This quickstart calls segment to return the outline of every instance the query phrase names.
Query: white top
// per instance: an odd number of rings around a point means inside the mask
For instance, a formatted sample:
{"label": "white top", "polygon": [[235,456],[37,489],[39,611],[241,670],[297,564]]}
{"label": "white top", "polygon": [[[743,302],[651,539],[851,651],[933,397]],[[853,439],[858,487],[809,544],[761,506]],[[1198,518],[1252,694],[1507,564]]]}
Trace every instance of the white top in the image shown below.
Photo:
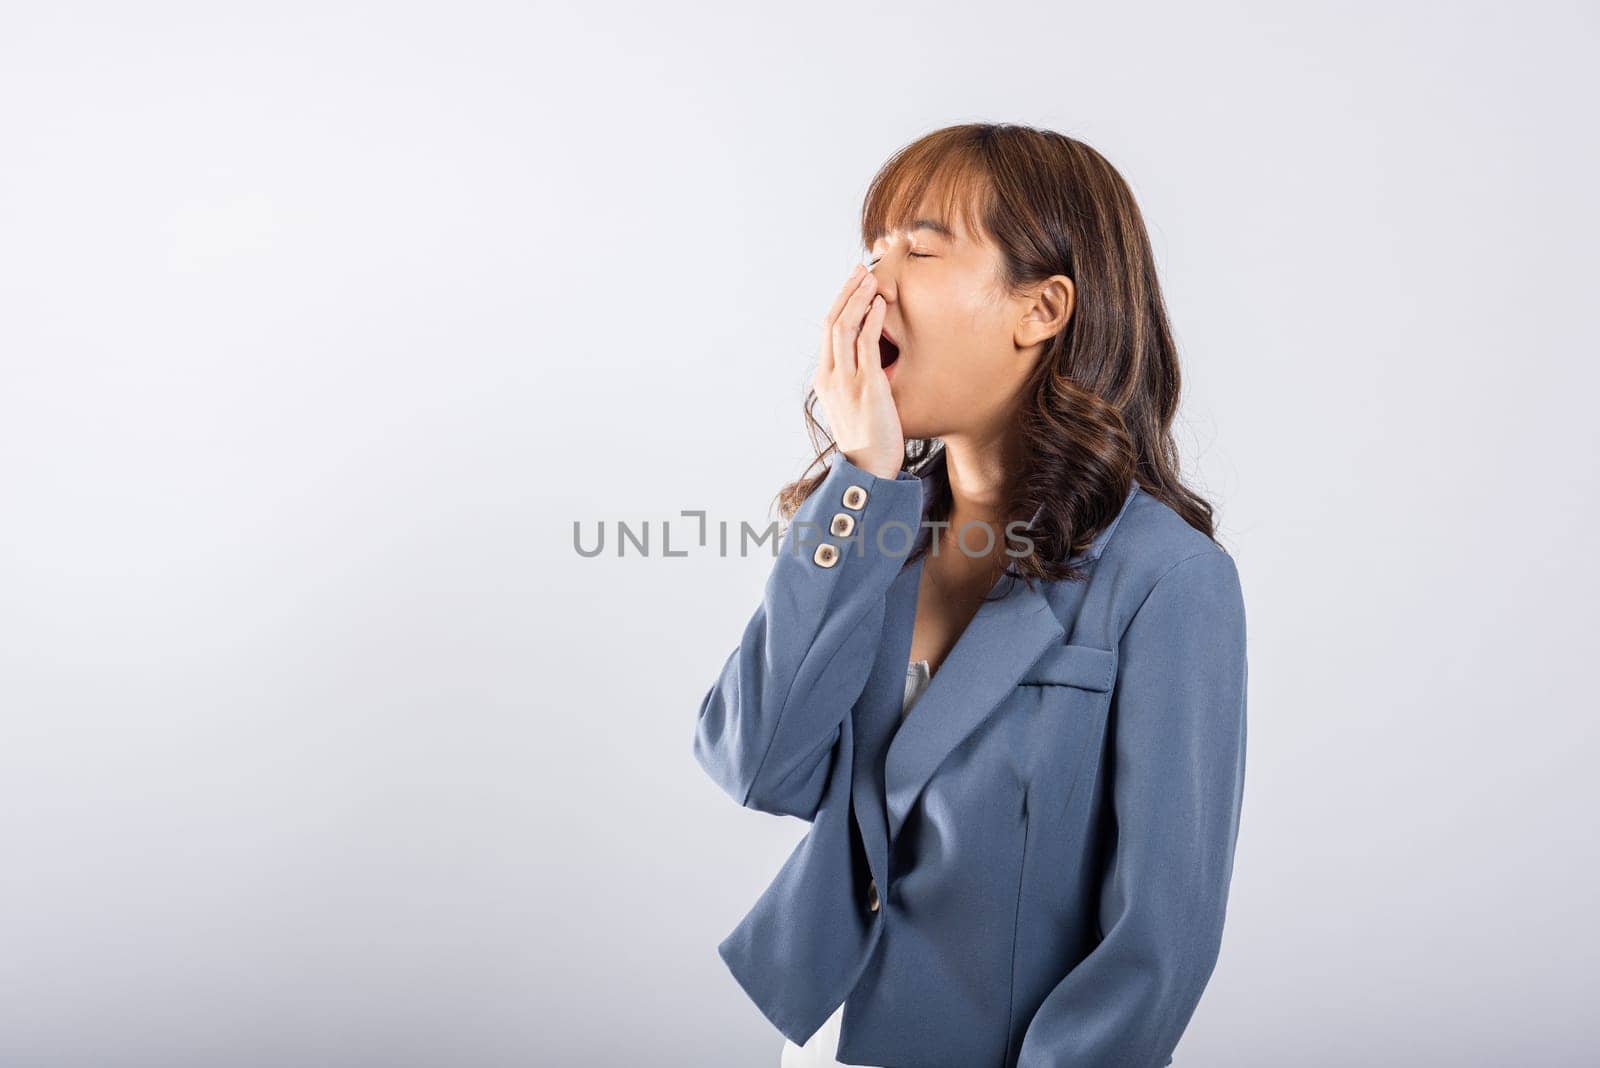
{"label": "white top", "polygon": [[928,660],[916,660],[908,664],[902,708],[902,721],[915,702],[924,692],[931,681],[930,664]]}
{"label": "white top", "polygon": [[[802,1047],[796,1046],[791,1040],[785,1039],[779,1068],[854,1068],[834,1059],[840,1037],[844,1003],[843,1002]],[[930,683],[930,663],[924,659],[908,663],[901,714],[902,720]]]}

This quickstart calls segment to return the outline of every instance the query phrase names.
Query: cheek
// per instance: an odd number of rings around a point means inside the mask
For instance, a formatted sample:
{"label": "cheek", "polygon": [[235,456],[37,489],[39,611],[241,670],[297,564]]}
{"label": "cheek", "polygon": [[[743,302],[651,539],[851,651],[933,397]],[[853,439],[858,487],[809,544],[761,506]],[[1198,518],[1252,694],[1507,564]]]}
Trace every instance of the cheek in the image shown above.
{"label": "cheek", "polygon": [[1006,309],[996,306],[990,293],[977,291],[972,285],[951,286],[934,308],[940,334],[946,343],[945,347],[961,353],[966,363],[986,366],[1003,359],[1010,351],[1011,332]]}
{"label": "cheek", "polygon": [[971,286],[963,281],[941,280],[935,283],[920,285],[913,299],[910,294],[903,294],[908,315],[914,314],[917,329],[944,346],[969,347],[973,341],[986,336],[992,331],[994,315],[989,303],[974,293]]}
{"label": "cheek", "polygon": [[922,372],[953,383],[991,376],[1009,353],[1010,335],[1004,307],[997,307],[992,291],[965,274],[953,275],[929,271],[917,276],[902,276],[899,293],[904,316]]}

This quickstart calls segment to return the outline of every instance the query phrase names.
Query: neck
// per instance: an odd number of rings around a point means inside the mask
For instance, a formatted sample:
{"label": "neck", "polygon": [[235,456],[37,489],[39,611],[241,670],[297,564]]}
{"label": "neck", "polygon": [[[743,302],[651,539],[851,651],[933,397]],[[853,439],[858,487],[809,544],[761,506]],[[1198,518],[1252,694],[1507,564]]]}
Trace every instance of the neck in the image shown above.
{"label": "neck", "polygon": [[[1021,435],[998,432],[984,439],[965,435],[944,437],[946,471],[950,486],[952,505],[948,518],[950,525],[944,536],[956,551],[972,563],[980,556],[1002,554],[1005,547],[1005,527],[1008,520],[1016,517],[1007,515],[1006,507],[1012,483],[1021,465]],[[984,524],[992,531],[992,538],[986,538],[980,528],[968,524]],[[990,548],[989,555],[982,552],[986,543]]]}

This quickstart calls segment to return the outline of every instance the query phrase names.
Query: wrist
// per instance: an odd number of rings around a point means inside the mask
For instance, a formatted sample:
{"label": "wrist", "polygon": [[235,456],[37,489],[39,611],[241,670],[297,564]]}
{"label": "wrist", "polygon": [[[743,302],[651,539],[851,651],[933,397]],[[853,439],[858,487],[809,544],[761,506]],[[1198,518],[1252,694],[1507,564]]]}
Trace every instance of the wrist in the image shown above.
{"label": "wrist", "polygon": [[841,450],[839,454],[860,470],[877,478],[892,481],[897,479],[902,465],[899,460],[892,461],[882,458],[874,458],[853,456],[845,453]]}

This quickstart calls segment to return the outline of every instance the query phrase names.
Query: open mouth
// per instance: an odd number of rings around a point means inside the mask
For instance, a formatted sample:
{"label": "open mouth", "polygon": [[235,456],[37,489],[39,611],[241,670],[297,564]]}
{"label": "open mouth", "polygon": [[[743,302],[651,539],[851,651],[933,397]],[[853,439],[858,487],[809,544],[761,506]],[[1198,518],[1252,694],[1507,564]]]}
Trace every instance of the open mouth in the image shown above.
{"label": "open mouth", "polygon": [[896,362],[900,355],[899,346],[886,334],[881,334],[879,342],[881,366],[887,368]]}

